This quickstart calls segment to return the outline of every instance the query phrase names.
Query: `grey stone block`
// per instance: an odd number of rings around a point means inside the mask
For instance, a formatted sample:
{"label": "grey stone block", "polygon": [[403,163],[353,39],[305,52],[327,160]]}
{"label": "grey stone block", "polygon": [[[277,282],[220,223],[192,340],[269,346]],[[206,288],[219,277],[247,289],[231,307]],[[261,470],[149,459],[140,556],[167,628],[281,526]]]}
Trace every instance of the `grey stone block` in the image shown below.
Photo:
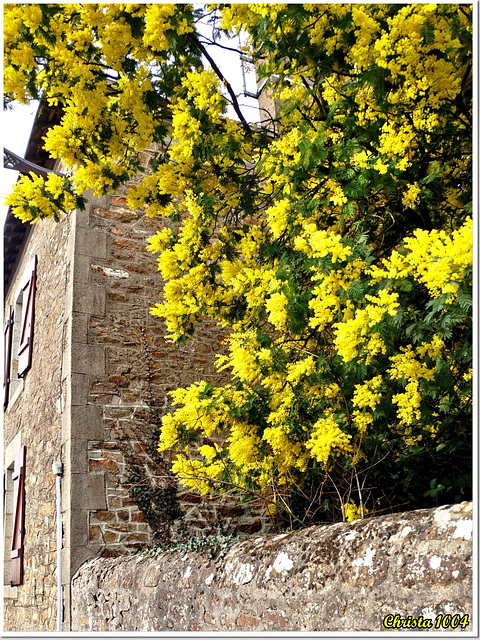
{"label": "grey stone block", "polygon": [[72,307],[74,312],[81,312],[99,316],[105,315],[105,290],[102,286],[86,283],[77,282],[73,296],[73,303]]}
{"label": "grey stone block", "polygon": [[76,440],[96,440],[100,441],[104,439],[103,408],[99,405],[89,405],[85,406],[73,406],[71,410],[72,438]]}
{"label": "grey stone block", "polygon": [[83,313],[78,311],[72,313],[71,320],[71,339],[72,343],[86,343],[88,340],[88,321],[89,317],[87,313]]}
{"label": "grey stone block", "polygon": [[99,207],[107,209],[110,208],[111,196],[107,195],[103,196],[99,196],[95,195],[93,191],[89,189],[84,195],[87,200],[88,204],[86,208],[91,211],[94,207]]}
{"label": "grey stone block", "polygon": [[80,227],[89,228],[90,224],[90,208],[91,207],[87,206],[84,211],[78,210],[75,211],[75,216],[76,220],[75,221],[77,229]]}
{"label": "grey stone block", "polygon": [[[73,269],[73,279],[74,283],[88,283],[89,281],[90,274],[91,256],[87,255],[78,254],[75,258]],[[75,296],[75,289],[74,294]]]}
{"label": "grey stone block", "polygon": [[[65,469],[66,473],[88,473],[88,465],[87,440],[79,437],[67,439],[64,444],[65,450]],[[64,479],[65,487],[65,492],[68,489],[67,484],[69,480],[66,475]]]}
{"label": "grey stone block", "polygon": [[76,509],[76,503],[81,499],[80,496],[74,494],[72,497],[72,508],[70,512],[70,520],[69,524],[71,539],[71,547],[86,546],[88,543],[88,511],[85,509]]}
{"label": "grey stone block", "polygon": [[83,563],[96,557],[100,554],[104,547],[102,544],[94,543],[96,544],[91,543],[87,545],[76,545],[69,548],[69,566],[71,575],[73,575],[80,567]]}
{"label": "grey stone block", "polygon": [[72,372],[75,373],[95,375],[105,375],[105,350],[103,346],[99,344],[94,344],[74,343],[72,346]]}
{"label": "grey stone block", "polygon": [[72,373],[69,380],[69,385],[71,393],[70,406],[83,406],[87,404],[88,392],[88,378],[86,374]]}
{"label": "grey stone block", "polygon": [[79,227],[76,231],[76,246],[75,250],[77,255],[84,255],[99,258],[106,258],[107,254],[106,243],[107,238],[106,234],[94,229]]}
{"label": "grey stone block", "polygon": [[72,495],[75,496],[75,508],[90,510],[107,509],[105,490],[105,478],[103,474],[89,474],[73,474],[72,481]]}

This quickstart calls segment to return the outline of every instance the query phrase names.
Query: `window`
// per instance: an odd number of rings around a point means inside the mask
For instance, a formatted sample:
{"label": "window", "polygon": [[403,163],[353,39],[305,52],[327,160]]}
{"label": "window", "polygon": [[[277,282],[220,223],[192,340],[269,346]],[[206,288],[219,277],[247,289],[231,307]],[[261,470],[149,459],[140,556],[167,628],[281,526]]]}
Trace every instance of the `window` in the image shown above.
{"label": "window", "polygon": [[37,266],[37,256],[34,256],[28,265],[15,305],[15,309],[10,308],[6,320],[4,331],[4,409],[8,404],[9,400],[14,394],[20,383],[19,379],[25,377],[31,366],[32,358],[35,301]]}
{"label": "window", "polygon": [[11,379],[11,366],[12,344],[14,321],[14,313],[11,305],[5,321],[4,334],[4,407],[5,409],[8,403]]}
{"label": "window", "polygon": [[5,470],[4,479],[4,510],[3,514],[4,534],[4,561],[3,565],[4,569],[4,585],[10,585],[12,577],[11,574],[11,533],[13,530],[13,483],[12,476],[13,474],[14,462]]}
{"label": "window", "polygon": [[23,583],[23,552],[24,530],[25,498],[25,477],[26,447],[22,446],[15,456],[14,462],[7,467],[4,477],[4,585],[17,586]]}
{"label": "window", "polygon": [[34,309],[35,301],[37,258],[35,255],[27,268],[27,272],[21,287],[22,302],[20,332],[18,350],[18,377],[24,377],[31,365],[33,340]]}

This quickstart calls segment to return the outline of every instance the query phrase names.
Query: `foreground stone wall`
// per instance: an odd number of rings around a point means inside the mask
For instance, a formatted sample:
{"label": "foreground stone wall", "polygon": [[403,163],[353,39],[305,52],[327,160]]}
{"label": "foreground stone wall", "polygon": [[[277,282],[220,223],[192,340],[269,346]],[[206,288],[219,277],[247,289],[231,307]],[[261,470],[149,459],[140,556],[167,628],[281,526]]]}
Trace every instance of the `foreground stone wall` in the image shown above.
{"label": "foreground stone wall", "polygon": [[252,538],[234,543],[224,557],[216,561],[196,553],[169,552],[148,557],[137,554],[115,558],[98,558],[82,566],[72,582],[72,631],[383,631],[384,617],[392,613],[392,620],[435,620],[438,615],[468,614],[471,622],[463,630],[472,631],[476,622],[472,621],[472,503],[462,504],[306,529],[288,534]]}

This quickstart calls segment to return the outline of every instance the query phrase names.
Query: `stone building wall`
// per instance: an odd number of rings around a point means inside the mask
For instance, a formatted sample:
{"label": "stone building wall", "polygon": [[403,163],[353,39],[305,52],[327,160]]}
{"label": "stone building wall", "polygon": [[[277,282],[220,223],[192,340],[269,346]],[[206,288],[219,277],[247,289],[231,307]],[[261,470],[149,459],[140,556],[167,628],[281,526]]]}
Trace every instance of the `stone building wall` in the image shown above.
{"label": "stone building wall", "polygon": [[475,617],[472,577],[472,503],[461,504],[311,528],[287,534],[258,537],[237,542],[231,546],[225,556],[215,560],[199,553],[171,552],[148,556],[136,554],[115,558],[100,558],[83,565],[72,582],[72,630],[84,632],[328,632],[367,632],[398,631],[404,623],[407,630],[419,632],[413,625],[414,620],[424,630],[440,622],[441,631],[474,632],[478,625]]}
{"label": "stone building wall", "polygon": [[[170,462],[167,455],[157,454],[158,432],[162,416],[171,408],[168,392],[198,380],[221,382],[222,378],[214,368],[214,356],[222,349],[220,329],[207,321],[198,327],[193,338],[180,346],[167,339],[164,323],[150,314],[148,309],[161,299],[162,280],[158,271],[156,257],[146,251],[146,239],[168,220],[148,219],[143,212],[129,210],[125,197],[126,186],[114,195],[97,200],[91,199],[87,212],[77,213],[77,234],[75,259],[72,367],[75,374],[76,404],[85,406],[89,413],[88,459],[83,462],[91,483],[95,477],[99,487],[103,482],[105,498],[98,508],[88,510],[88,547],[110,555],[152,542],[154,535],[151,525],[165,538],[177,539],[203,533],[253,533],[263,530],[267,523],[263,515],[263,508],[247,509],[238,507],[223,499],[215,500],[203,498],[179,487],[169,472]],[[136,503],[143,505],[140,511]]]}
{"label": "stone building wall", "polygon": [[[30,259],[34,254],[38,257],[32,366],[23,379],[13,381],[3,423],[4,451],[4,470],[8,469],[21,446],[26,446],[24,581],[20,586],[10,587],[8,572],[10,565],[11,519],[6,519],[4,534],[5,557],[4,596],[4,630],[54,630],[56,614],[56,503],[55,480],[52,470],[52,463],[63,460],[62,430],[64,425],[65,378],[65,355],[68,343],[72,245],[73,231],[71,220],[65,217],[59,224],[51,220],[41,221],[32,227],[28,241],[18,260],[16,270],[5,298],[6,310],[11,305],[15,307],[23,277]],[[20,320],[17,312],[15,323],[19,328]]]}

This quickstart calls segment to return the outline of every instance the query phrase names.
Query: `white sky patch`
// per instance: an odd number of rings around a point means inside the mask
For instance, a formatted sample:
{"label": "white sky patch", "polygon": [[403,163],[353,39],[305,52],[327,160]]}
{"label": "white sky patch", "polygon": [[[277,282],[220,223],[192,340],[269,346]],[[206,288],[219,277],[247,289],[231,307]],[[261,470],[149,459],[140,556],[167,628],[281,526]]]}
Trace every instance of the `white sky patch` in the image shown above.
{"label": "white sky patch", "polygon": [[[1,134],[2,148],[5,148],[19,156],[24,157],[26,149],[30,136],[34,120],[39,104],[37,101],[33,101],[26,105],[15,102],[12,109],[2,111],[1,126]],[[11,190],[18,178],[19,173],[13,170],[4,168],[2,163],[1,194],[2,221],[4,220],[8,211],[8,207],[4,205],[5,198]]]}
{"label": "white sky patch", "polygon": [[[232,88],[237,98],[242,112],[247,122],[260,122],[260,114],[258,106],[258,100],[250,94],[257,94],[257,83],[254,65],[244,59],[242,64],[242,57],[239,52],[243,43],[241,35],[230,38],[216,32],[214,38],[213,25],[200,20],[197,24],[198,31],[206,40],[215,41],[218,46],[204,42],[206,49]],[[234,120],[239,120],[233,108],[229,103],[226,115]],[[228,94],[224,89],[223,94],[230,101]],[[206,67],[210,66],[205,58],[203,61]],[[221,21],[217,20],[217,27]]]}

